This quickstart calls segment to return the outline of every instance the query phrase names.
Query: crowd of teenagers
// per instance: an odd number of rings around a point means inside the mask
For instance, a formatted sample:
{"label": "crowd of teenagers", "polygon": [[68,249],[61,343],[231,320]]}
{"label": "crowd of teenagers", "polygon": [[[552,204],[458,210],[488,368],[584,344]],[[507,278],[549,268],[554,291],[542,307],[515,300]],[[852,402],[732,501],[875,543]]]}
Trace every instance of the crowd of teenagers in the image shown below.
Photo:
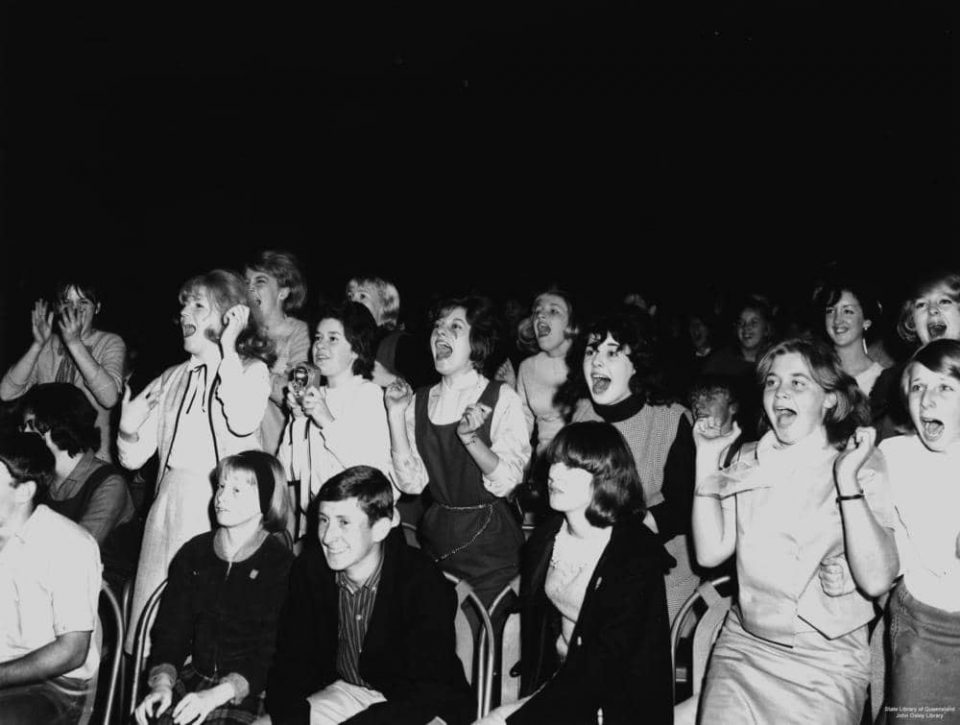
{"label": "crowd of teenagers", "polygon": [[[127,654],[148,599],[163,586],[146,662],[146,689],[134,694],[136,723],[366,724],[673,723],[859,725],[864,722],[960,721],[960,270],[942,270],[919,280],[901,302],[896,330],[904,346],[883,345],[881,306],[861,278],[832,269],[803,298],[776,305],[759,294],[670,315],[635,294],[594,312],[557,286],[531,291],[531,306],[510,312],[477,294],[437,299],[424,334],[403,326],[398,288],[379,277],[357,277],[319,308],[308,309],[305,273],[292,253],[268,249],[234,271],[219,268],[185,281],[179,291],[183,360],[132,391],[132,359],[121,336],[97,329],[100,295],[83,279],[69,280],[31,309],[32,342],[0,380],[5,419],[0,445],[0,723],[76,723],[84,713],[102,650],[97,613],[101,582],[132,593]],[[520,674],[520,696],[477,719],[476,698],[457,653],[455,581],[466,581],[499,626],[507,612],[492,605],[519,580],[520,657],[499,667]],[[711,653],[699,698],[676,707],[670,624],[702,580],[731,575],[737,593]],[[880,667],[886,683],[869,688]]]}

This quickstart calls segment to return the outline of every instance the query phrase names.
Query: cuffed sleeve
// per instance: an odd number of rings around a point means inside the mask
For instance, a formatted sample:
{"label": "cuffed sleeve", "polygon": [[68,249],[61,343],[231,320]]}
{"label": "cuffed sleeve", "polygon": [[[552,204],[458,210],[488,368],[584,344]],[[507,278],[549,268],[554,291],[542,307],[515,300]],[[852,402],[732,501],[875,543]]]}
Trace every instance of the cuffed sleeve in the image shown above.
{"label": "cuffed sleeve", "polygon": [[234,690],[234,695],[229,702],[235,705],[239,705],[241,701],[250,694],[250,685],[246,678],[242,675],[235,672],[231,672],[221,678],[218,684],[228,684],[232,686]]}
{"label": "cuffed sleeve", "polygon": [[519,484],[531,455],[530,436],[524,416],[520,399],[514,390],[504,385],[501,388],[498,401],[492,415],[491,432],[491,451],[498,456],[499,462],[492,472],[483,476],[484,482],[489,485],[504,488],[508,493]]}
{"label": "cuffed sleeve", "polygon": [[422,492],[428,483],[428,473],[416,447],[416,425],[415,421],[416,395],[427,394],[423,391],[414,396],[404,413],[404,419],[410,451],[410,455],[401,455],[394,449],[391,453],[392,462],[398,488],[405,493],[412,494],[418,494]]}

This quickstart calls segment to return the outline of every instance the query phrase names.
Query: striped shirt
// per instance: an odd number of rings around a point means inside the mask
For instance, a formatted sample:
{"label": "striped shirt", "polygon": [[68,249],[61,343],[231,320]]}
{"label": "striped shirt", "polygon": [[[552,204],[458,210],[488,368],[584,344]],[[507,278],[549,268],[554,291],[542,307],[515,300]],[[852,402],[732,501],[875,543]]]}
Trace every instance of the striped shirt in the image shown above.
{"label": "striped shirt", "polygon": [[338,675],[345,681],[351,684],[372,689],[370,684],[363,680],[359,671],[359,659],[370,618],[373,612],[377,589],[381,575],[383,560],[382,556],[377,569],[363,585],[356,586],[349,581],[345,571],[339,571],[336,575],[336,582],[339,588],[338,610],[339,616],[337,664]]}

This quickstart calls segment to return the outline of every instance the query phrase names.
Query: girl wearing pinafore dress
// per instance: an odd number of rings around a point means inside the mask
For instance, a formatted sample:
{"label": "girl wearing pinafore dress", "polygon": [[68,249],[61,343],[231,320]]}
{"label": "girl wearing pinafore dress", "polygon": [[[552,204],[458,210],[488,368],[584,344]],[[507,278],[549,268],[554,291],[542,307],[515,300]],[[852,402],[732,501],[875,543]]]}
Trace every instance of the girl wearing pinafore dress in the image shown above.
{"label": "girl wearing pinafore dress", "polygon": [[[168,565],[181,546],[196,535],[211,530],[210,505],[213,492],[210,474],[221,457],[260,447],[259,430],[270,389],[269,371],[264,358],[270,359],[271,344],[261,334],[246,305],[246,284],[232,272],[216,270],[186,282],[179,295],[183,305],[180,318],[185,350],[191,354],[190,359],[165,371],[133,399],[125,391],[117,450],[122,464],[129,469],[140,468],[155,451],[159,454],[160,463],[155,496],[146,521],[134,588],[131,621],[137,622],[149,596],[167,576]],[[131,626],[126,646],[130,652],[136,627]]]}
{"label": "girl wearing pinafore dress", "polygon": [[519,523],[505,498],[520,481],[531,450],[519,398],[511,388],[490,381],[477,372],[494,346],[496,324],[487,301],[476,298],[443,302],[430,340],[440,384],[418,390],[415,396],[407,383],[399,378],[386,391],[393,461],[399,489],[407,493],[420,493],[429,482],[432,501],[420,524],[421,543],[443,569],[468,581],[487,606],[519,570],[519,551],[523,541]]}

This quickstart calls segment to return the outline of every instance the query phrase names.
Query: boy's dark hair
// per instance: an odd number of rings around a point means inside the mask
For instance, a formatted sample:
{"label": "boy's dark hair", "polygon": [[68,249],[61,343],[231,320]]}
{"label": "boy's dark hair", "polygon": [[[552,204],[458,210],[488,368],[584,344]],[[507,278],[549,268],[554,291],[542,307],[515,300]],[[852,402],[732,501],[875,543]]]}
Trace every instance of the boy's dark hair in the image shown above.
{"label": "boy's dark hair", "polygon": [[703,374],[696,377],[688,388],[687,402],[691,404],[701,396],[712,396],[719,393],[726,393],[731,403],[738,403],[741,394],[736,381],[731,376],[715,374]]}
{"label": "boy's dark hair", "polygon": [[34,415],[34,427],[41,434],[49,432],[52,442],[59,448],[72,456],[82,452],[98,450],[101,442],[101,431],[96,427],[97,412],[84,393],[72,383],[53,383],[36,384],[24,397],[21,404],[21,420],[28,414]]}
{"label": "boy's dark hair", "polygon": [[326,481],[321,488],[315,500],[318,503],[322,501],[340,501],[356,498],[360,507],[367,516],[371,525],[381,519],[392,519],[394,512],[393,492],[391,483],[379,468],[363,465],[358,465],[346,469]]}
{"label": "boy's dark hair", "polygon": [[6,466],[13,480],[13,488],[32,480],[36,489],[33,498],[34,507],[43,498],[53,476],[55,463],[53,455],[41,437],[31,433],[14,432],[0,437],[0,463]]}

